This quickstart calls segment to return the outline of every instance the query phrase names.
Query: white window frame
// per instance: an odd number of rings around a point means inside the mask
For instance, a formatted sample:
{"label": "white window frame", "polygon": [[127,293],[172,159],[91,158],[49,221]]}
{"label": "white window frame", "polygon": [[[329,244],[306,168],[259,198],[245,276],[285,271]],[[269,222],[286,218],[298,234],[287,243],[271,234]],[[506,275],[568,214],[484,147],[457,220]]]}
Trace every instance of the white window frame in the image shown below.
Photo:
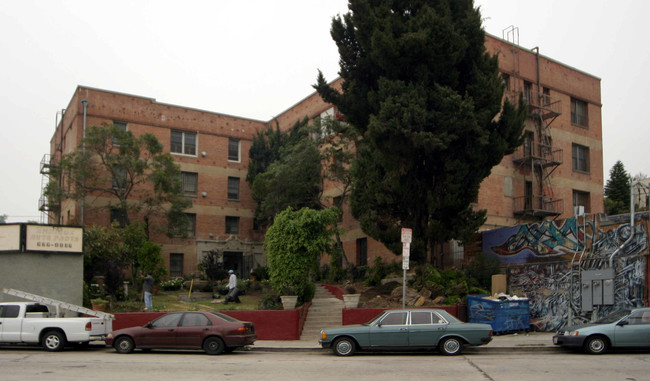
{"label": "white window frame", "polygon": [[[232,138],[228,138],[228,142],[227,155],[228,162],[239,163],[241,162],[241,139]],[[237,143],[237,159],[231,159],[230,154],[230,148],[231,142],[235,142],[236,141]]]}
{"label": "white window frame", "polygon": [[[194,132],[172,129],[170,129],[170,154],[175,155],[194,157],[197,157],[197,153],[199,152],[199,136],[198,132]],[[186,138],[186,134],[193,134],[195,137],[195,151],[193,154],[185,152]],[[181,134],[181,152],[172,151],[171,135],[175,132]]]}

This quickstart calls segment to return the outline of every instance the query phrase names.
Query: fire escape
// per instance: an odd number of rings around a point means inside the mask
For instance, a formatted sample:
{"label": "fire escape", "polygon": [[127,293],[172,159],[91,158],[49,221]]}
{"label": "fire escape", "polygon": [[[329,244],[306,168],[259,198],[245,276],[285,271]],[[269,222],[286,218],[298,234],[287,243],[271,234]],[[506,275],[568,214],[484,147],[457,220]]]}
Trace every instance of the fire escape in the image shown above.
{"label": "fire escape", "polygon": [[[51,170],[57,168],[57,158],[62,156],[62,151],[63,143],[61,137],[60,140],[56,145],[55,151],[56,157],[46,153],[42,159],[40,164],[41,182],[41,194],[39,200],[39,211],[41,212],[40,221],[42,223],[60,223],[60,200],[49,199],[46,195],[46,189],[49,183],[52,181],[60,182],[62,178],[52,179],[53,174]],[[59,137],[62,136],[62,127],[65,108],[56,114],[55,131],[58,131]],[[59,115],[61,119],[59,122]]]}
{"label": "fire escape", "polygon": [[536,86],[520,77],[518,34],[518,29],[513,27],[504,30],[504,38],[511,44],[513,60],[513,68],[512,77],[515,88],[510,93],[517,102],[520,94],[528,106],[529,116],[534,127],[532,131],[527,129],[524,134],[524,142],[513,155],[513,161],[517,166],[517,172],[523,176],[524,196],[514,197],[514,215],[518,217],[535,219],[560,216],[563,211],[563,200],[554,195],[552,183],[552,173],[562,164],[563,156],[563,150],[553,147],[553,141],[551,135],[551,125],[562,112],[561,101],[550,96],[550,90],[541,86],[539,48],[534,48],[536,56],[537,81]]}

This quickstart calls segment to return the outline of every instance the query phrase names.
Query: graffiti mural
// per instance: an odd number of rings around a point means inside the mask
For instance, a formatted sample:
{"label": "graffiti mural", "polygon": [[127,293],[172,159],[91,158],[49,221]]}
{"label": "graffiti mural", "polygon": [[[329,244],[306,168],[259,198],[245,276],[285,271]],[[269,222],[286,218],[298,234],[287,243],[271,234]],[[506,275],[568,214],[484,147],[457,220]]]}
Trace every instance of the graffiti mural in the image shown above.
{"label": "graffiti mural", "polygon": [[[573,218],[559,222],[549,221],[483,232],[483,252],[497,258],[507,267],[508,287],[511,293],[529,298],[531,325],[540,331],[555,331],[566,326],[586,322],[622,307],[644,306],[646,296],[648,239],[647,225],[648,213],[643,213],[635,224],[633,238],[629,222],[606,226],[599,226],[598,221],[584,221],[580,224]],[[614,304],[587,306],[583,305],[581,275],[584,271],[610,269],[610,263],[614,270]]]}

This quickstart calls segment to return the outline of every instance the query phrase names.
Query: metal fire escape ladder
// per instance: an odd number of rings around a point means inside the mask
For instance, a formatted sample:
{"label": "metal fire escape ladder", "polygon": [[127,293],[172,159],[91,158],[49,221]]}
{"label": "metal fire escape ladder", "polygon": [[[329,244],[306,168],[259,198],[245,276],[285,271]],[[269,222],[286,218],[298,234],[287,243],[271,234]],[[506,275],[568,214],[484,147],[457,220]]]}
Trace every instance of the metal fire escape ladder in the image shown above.
{"label": "metal fire escape ladder", "polygon": [[[553,191],[551,175],[563,161],[562,150],[553,148],[550,125],[562,113],[560,100],[551,98],[549,93],[542,88],[540,72],[539,49],[534,47],[536,55],[537,83],[537,94],[533,93],[532,84],[528,87],[524,86],[523,96],[528,105],[529,115],[534,124],[534,139],[527,138],[525,142],[513,156],[513,161],[519,165],[519,169],[526,185],[524,197],[515,197],[514,214],[519,216],[532,218],[557,217],[563,213],[563,200],[556,198]],[[515,81],[519,86],[522,81],[519,75],[519,61],[518,30],[513,27],[504,30],[504,36],[512,47]]]}

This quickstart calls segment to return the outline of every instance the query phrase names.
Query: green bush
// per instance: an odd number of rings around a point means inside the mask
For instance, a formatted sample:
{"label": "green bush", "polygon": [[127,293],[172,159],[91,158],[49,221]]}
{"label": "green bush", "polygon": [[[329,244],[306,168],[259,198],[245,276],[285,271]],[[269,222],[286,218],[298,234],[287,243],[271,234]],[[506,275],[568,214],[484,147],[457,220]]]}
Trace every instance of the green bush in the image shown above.
{"label": "green bush", "polygon": [[370,273],[366,280],[367,286],[377,286],[381,284],[381,280],[387,275],[386,268],[381,257],[376,257],[374,261],[374,265],[370,269]]}
{"label": "green bush", "polygon": [[183,284],[185,281],[182,277],[177,277],[172,279],[166,280],[160,282],[160,286],[163,290],[168,291],[172,291],[179,290],[182,288]]}

